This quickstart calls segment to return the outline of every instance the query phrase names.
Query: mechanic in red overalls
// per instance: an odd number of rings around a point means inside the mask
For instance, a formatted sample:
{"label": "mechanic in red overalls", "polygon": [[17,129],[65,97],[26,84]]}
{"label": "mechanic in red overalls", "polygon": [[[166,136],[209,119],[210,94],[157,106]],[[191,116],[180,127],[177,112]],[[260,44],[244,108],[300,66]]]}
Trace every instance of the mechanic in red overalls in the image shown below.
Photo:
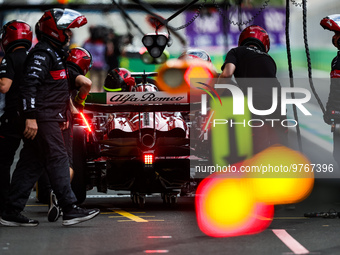
{"label": "mechanic in red overalls", "polygon": [[[271,108],[273,99],[272,92],[273,87],[278,89],[278,99],[276,111],[270,115],[264,116],[252,115],[257,119],[273,119],[282,120],[286,116],[281,116],[281,94],[280,90],[281,86],[276,78],[276,63],[268,53],[270,46],[270,41],[268,33],[261,26],[251,25],[244,29],[239,36],[238,47],[231,49],[227,54],[224,63],[221,68],[222,72],[219,77],[218,83],[224,83],[221,79],[229,79],[234,76],[238,86],[246,96],[248,87],[252,87],[253,91],[253,100],[254,108],[258,110],[266,110]],[[280,121],[274,121],[274,128],[271,128],[272,123],[266,124],[261,128],[257,127],[253,128],[253,136],[254,152],[256,153],[276,143],[284,144],[287,139],[287,128],[282,127]]]}
{"label": "mechanic in red overalls", "polygon": [[31,28],[26,22],[18,20],[12,20],[4,25],[1,32],[1,46],[4,52],[6,53],[0,65],[0,164],[1,168],[0,173],[0,218],[5,206],[5,202],[8,195],[10,184],[10,169],[13,162],[16,151],[18,148],[23,135],[24,127],[23,123],[20,120],[19,112],[20,108],[20,90],[19,92],[20,83],[23,83],[24,65],[28,52],[32,44],[32,32]]}
{"label": "mechanic in red overalls", "polygon": [[69,104],[69,87],[66,70],[66,60],[67,54],[62,48],[69,44],[72,33],[70,29],[83,26],[87,23],[86,18],[78,12],[68,9],[55,8],[45,11],[39,22],[39,30],[41,34],[41,40],[30,52],[27,58],[26,72],[24,77],[25,85],[20,88],[23,98],[23,110],[26,121],[27,137],[24,141],[24,146],[21,152],[20,158],[12,177],[8,203],[0,221],[4,226],[36,226],[40,223],[21,214],[27,202],[32,188],[44,169],[48,172],[49,178],[54,192],[63,211],[63,226],[73,225],[91,219],[100,213],[99,209],[83,209],[76,206],[77,200],[71,188],[69,169],[69,159],[62,135],[62,130],[65,126],[67,109]]}
{"label": "mechanic in red overalls", "polygon": [[340,168],[340,137],[339,128],[334,128],[340,124],[340,61],[340,14],[336,14],[334,15],[330,15],[326,17],[321,20],[320,24],[323,28],[334,32],[332,39],[332,43],[338,50],[336,57],[332,60],[331,65],[331,69],[330,76],[331,78],[330,91],[326,107],[326,111],[323,117],[325,122],[330,125],[333,125],[332,132],[333,130],[333,156],[337,163]]}

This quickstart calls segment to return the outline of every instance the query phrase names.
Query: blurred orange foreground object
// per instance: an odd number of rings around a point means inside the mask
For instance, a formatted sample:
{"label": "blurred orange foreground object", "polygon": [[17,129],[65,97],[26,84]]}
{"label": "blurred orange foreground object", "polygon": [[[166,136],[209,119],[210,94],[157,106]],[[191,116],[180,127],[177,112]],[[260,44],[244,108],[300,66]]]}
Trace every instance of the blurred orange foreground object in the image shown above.
{"label": "blurred orange foreground object", "polygon": [[158,71],[157,82],[159,89],[171,93],[182,93],[189,92],[193,93],[196,90],[199,94],[203,93],[200,90],[190,87],[190,79],[200,79],[200,81],[208,85],[212,79],[218,77],[211,63],[203,60],[197,59],[198,60],[190,59],[186,60],[182,59],[171,59],[161,66]]}
{"label": "blurred orange foreground object", "polygon": [[200,183],[197,189],[195,201],[197,221],[199,227],[204,234],[214,237],[227,237],[252,234],[258,233],[264,230],[271,224],[274,213],[274,204],[281,204],[296,203],[301,201],[307,197],[312,191],[314,183],[314,173],[308,167],[310,164],[309,160],[301,153],[293,150],[281,145],[276,145],[268,148],[257,154],[252,158],[234,165],[237,169],[239,173],[214,173]]}

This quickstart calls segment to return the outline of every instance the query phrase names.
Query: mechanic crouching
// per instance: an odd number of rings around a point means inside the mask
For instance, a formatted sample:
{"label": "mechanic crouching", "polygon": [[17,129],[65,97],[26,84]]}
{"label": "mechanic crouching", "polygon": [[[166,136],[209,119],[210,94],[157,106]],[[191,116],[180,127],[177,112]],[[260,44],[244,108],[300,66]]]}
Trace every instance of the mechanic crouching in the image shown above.
{"label": "mechanic crouching", "polygon": [[72,33],[70,29],[83,26],[87,23],[86,18],[78,12],[68,9],[57,9],[46,10],[39,22],[39,29],[41,36],[41,41],[32,49],[27,58],[27,64],[25,76],[25,84],[21,89],[23,100],[23,110],[26,123],[24,145],[16,168],[13,174],[8,202],[2,216],[1,223],[6,226],[36,226],[40,223],[21,214],[26,204],[33,186],[41,174],[43,169],[46,169],[53,190],[63,211],[63,226],[73,225],[93,218],[100,213],[99,209],[82,209],[75,205],[77,200],[71,188],[69,168],[69,159],[61,131],[66,127],[66,114],[69,103],[69,88],[66,70],[66,60],[67,54],[62,48],[69,44]]}

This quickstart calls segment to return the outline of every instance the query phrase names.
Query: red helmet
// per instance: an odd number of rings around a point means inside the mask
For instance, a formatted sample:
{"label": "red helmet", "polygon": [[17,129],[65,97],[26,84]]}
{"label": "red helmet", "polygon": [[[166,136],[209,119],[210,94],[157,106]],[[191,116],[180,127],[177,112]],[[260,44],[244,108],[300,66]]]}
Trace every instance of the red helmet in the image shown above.
{"label": "red helmet", "polygon": [[85,16],[76,11],[70,9],[66,9],[54,8],[55,9],[47,10],[39,20],[39,28],[42,37],[46,38],[59,46],[63,46],[66,45],[69,39],[65,32],[68,29],[80,27],[86,24],[87,20]]}
{"label": "red helmet", "polygon": [[81,73],[84,75],[91,69],[93,62],[91,53],[85,49],[80,47],[76,47],[71,49],[69,55],[67,59],[67,62],[72,65],[72,64],[76,66],[76,67],[79,71]]}
{"label": "red helmet", "polygon": [[325,29],[335,32],[335,34],[332,39],[333,44],[336,48],[340,49],[340,35],[339,37],[340,29],[340,14],[333,14],[335,15],[330,15],[326,17],[321,20],[320,25]]}
{"label": "red helmet", "polygon": [[254,45],[258,47],[263,51],[267,53],[269,51],[270,47],[270,41],[268,33],[261,27],[255,25],[251,25],[246,28],[242,31],[240,35],[238,44],[239,46],[243,46]]}
{"label": "red helmet", "polygon": [[16,47],[20,46],[24,46],[27,50],[29,50],[32,44],[32,30],[30,26],[25,22],[20,20],[12,20],[4,25],[1,32],[1,45],[2,49],[6,52],[10,52],[12,50]]}
{"label": "red helmet", "polygon": [[179,58],[180,59],[186,58],[193,59],[201,59],[206,61],[211,62],[211,58],[209,54],[205,51],[201,49],[188,49],[187,51],[182,53]]}
{"label": "red helmet", "polygon": [[340,32],[340,14],[333,14],[335,15],[330,15],[326,17],[321,20],[320,25],[325,29],[336,32]]}
{"label": "red helmet", "polygon": [[127,91],[131,91],[131,87],[135,86],[135,79],[131,76],[131,72],[128,70],[124,68],[115,68],[110,71],[107,76],[104,83],[104,89],[109,92]]}

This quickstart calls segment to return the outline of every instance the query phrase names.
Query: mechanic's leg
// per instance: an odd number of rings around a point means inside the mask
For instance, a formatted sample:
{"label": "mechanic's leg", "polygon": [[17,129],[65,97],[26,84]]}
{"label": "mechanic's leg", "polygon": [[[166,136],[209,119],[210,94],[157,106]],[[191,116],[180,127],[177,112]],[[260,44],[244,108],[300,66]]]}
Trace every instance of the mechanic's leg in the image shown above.
{"label": "mechanic's leg", "polygon": [[10,215],[13,211],[17,212],[21,212],[24,208],[26,204],[32,189],[35,183],[38,179],[42,172],[43,168],[39,159],[39,153],[37,144],[36,139],[30,140],[24,139],[24,145],[20,153],[20,157],[12,176],[9,195],[6,210]]}
{"label": "mechanic's leg", "polygon": [[335,130],[333,134],[333,156],[338,165],[338,169],[340,169],[340,136],[339,132],[335,132],[338,130]]}
{"label": "mechanic's leg", "polygon": [[38,181],[36,186],[37,188],[36,196],[37,200],[41,203],[49,203],[49,198],[51,190],[52,190],[48,175],[46,171],[44,171],[42,175],[40,177]]}
{"label": "mechanic's leg", "polygon": [[73,166],[73,118],[70,111],[70,114],[68,115],[69,123],[69,127],[66,129],[62,131],[62,133],[66,150],[69,158],[69,162],[70,168],[69,166],[70,177],[70,181],[72,181],[74,175]]}
{"label": "mechanic's leg", "polygon": [[45,152],[45,165],[53,191],[57,197],[59,205],[64,209],[66,207],[76,203],[77,200],[71,188],[70,181],[69,164],[69,160],[64,143],[61,130],[58,122],[48,122],[44,123],[40,123],[39,128],[42,134],[41,141],[41,147]]}
{"label": "mechanic's leg", "polygon": [[0,215],[1,217],[1,213],[4,209],[7,198],[9,193],[10,185],[10,172],[11,166],[13,163],[16,151],[18,148],[20,144],[21,138],[8,136],[4,135],[0,135],[0,163],[1,167],[0,172]]}

